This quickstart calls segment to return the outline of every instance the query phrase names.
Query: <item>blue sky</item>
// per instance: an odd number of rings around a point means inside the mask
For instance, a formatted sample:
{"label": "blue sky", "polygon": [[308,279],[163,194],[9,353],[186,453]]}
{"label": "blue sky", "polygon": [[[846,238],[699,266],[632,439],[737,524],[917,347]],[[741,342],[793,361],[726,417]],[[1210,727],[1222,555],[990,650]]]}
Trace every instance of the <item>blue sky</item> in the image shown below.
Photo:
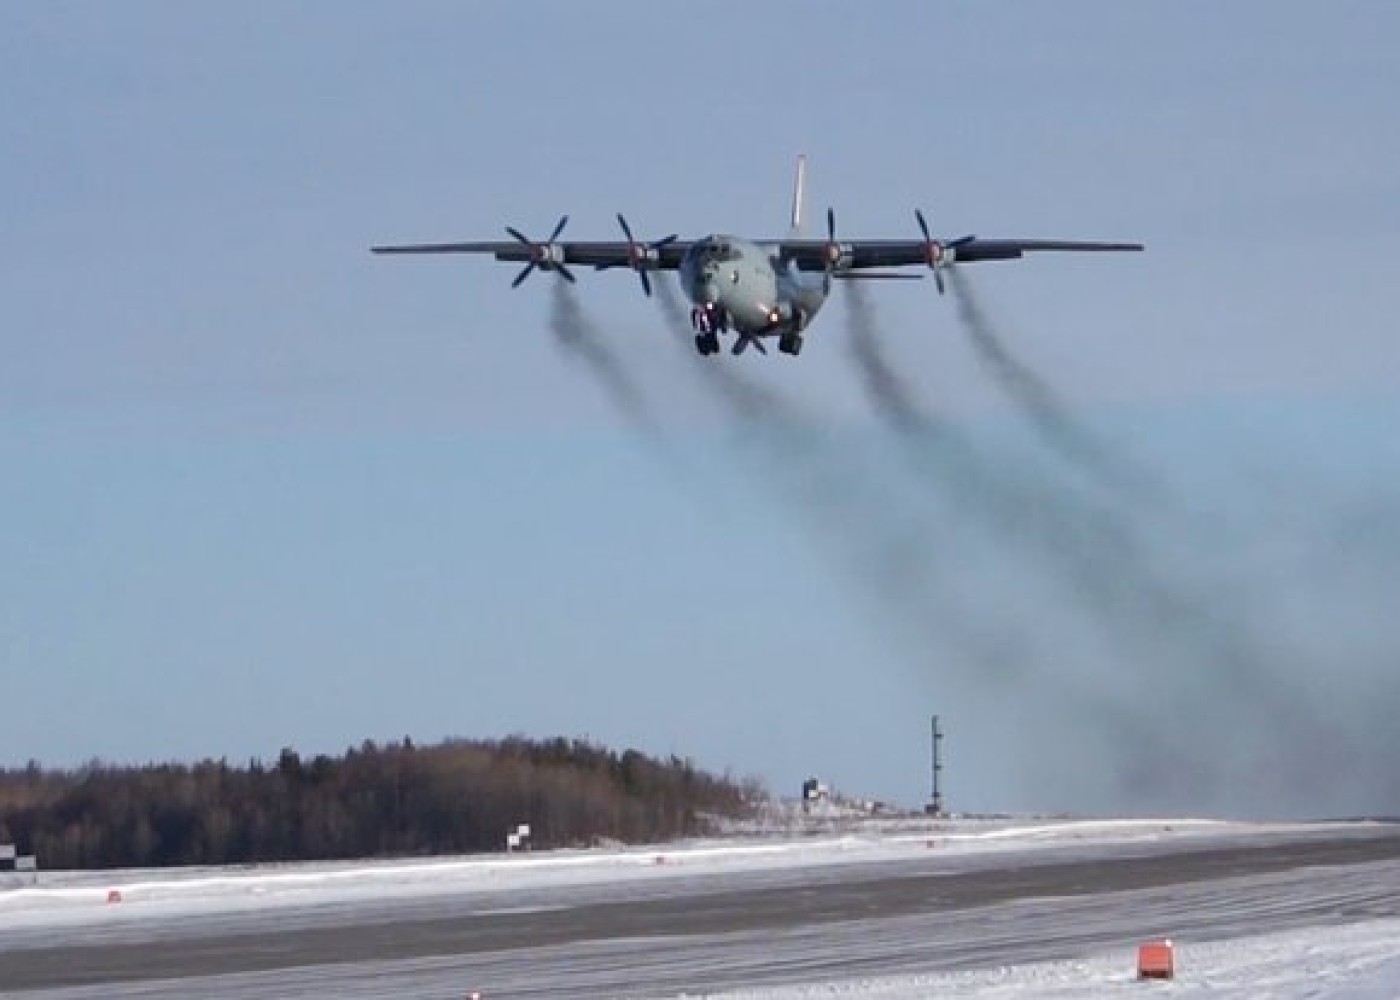
{"label": "blue sky", "polygon": [[[223,10],[173,3],[0,5],[0,256],[0,674],[7,692],[0,761],[273,756],[282,745],[331,751],[366,738],[567,734],[693,757],[790,791],[812,772],[849,791],[915,805],[925,793],[926,715],[945,716],[953,804],[965,808],[1289,813],[1396,811],[1400,784],[1373,764],[1396,747],[1400,506],[1400,357],[1392,290],[1400,285],[1399,13],[1376,3],[742,4],[243,4]],[[993,499],[1030,512],[1024,537],[951,486],[922,483],[860,389],[839,301],[822,316],[799,363],[747,355],[738,364],[819,428],[810,449],[746,426],[705,385],[628,274],[586,275],[581,299],[601,336],[653,401],[665,440],[646,441],[549,334],[547,280],[510,291],[511,270],[484,259],[372,259],[370,243],[543,234],[567,211],[571,236],[612,238],[619,209],[645,234],[781,233],[795,153],[811,155],[811,210],[834,204],[845,235],[913,235],[916,205],[946,234],[1143,239],[1138,257],[1030,259],[969,274],[1003,337],[1062,397],[1075,422],[1160,486],[1160,505],[1107,497],[1101,481],[1057,457],[977,365],[950,302],[922,286],[877,289],[880,335],[927,405],[954,417],[1000,485]],[[1123,527],[1147,554],[1084,585],[1080,557],[1034,526],[1057,503],[1072,517]],[[917,563],[907,586],[882,557],[895,548]],[[1322,749],[1284,735],[1297,722]]]}

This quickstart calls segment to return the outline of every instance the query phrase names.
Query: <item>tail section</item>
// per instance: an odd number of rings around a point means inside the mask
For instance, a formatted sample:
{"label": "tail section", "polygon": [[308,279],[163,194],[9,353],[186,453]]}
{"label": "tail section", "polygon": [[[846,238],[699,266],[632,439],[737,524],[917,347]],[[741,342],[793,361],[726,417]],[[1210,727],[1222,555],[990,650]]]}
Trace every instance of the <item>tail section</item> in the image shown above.
{"label": "tail section", "polygon": [[795,238],[800,237],[804,212],[807,158],[805,154],[798,156],[791,209],[791,237]]}

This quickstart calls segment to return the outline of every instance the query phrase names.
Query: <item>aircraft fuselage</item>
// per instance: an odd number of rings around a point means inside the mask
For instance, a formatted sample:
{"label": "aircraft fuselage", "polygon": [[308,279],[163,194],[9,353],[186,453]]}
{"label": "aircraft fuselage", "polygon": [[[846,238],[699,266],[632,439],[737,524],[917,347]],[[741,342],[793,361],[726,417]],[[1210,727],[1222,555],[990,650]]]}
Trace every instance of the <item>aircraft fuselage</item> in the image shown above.
{"label": "aircraft fuselage", "polygon": [[801,350],[802,334],[826,299],[830,284],[825,275],[805,275],[779,256],[776,249],[734,236],[714,235],[694,242],[679,266],[680,284],[693,304],[692,322],[697,332],[696,345],[702,354],[712,354],[719,350],[718,334],[731,332],[738,335],[732,351],[739,354],[751,343],[763,349],[758,338],[778,337],[780,350],[793,355]]}

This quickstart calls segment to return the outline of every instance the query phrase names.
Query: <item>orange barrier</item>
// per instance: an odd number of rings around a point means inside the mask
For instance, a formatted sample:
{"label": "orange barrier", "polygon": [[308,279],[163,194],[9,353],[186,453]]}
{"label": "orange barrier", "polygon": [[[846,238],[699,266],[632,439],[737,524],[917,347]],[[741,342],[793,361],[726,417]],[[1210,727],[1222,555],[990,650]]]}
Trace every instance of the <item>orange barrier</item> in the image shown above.
{"label": "orange barrier", "polygon": [[1140,943],[1138,951],[1138,979],[1171,979],[1174,975],[1174,952],[1172,943],[1168,938]]}

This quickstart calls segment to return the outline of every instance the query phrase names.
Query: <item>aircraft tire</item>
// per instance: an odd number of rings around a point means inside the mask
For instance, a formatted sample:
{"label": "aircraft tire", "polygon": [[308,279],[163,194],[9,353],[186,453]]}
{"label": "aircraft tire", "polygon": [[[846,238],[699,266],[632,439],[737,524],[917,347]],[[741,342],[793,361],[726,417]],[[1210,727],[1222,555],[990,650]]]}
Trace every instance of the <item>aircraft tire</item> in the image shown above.
{"label": "aircraft tire", "polygon": [[784,334],[779,341],[779,350],[792,356],[796,356],[800,354],[803,344],[803,339],[800,335],[794,334]]}

